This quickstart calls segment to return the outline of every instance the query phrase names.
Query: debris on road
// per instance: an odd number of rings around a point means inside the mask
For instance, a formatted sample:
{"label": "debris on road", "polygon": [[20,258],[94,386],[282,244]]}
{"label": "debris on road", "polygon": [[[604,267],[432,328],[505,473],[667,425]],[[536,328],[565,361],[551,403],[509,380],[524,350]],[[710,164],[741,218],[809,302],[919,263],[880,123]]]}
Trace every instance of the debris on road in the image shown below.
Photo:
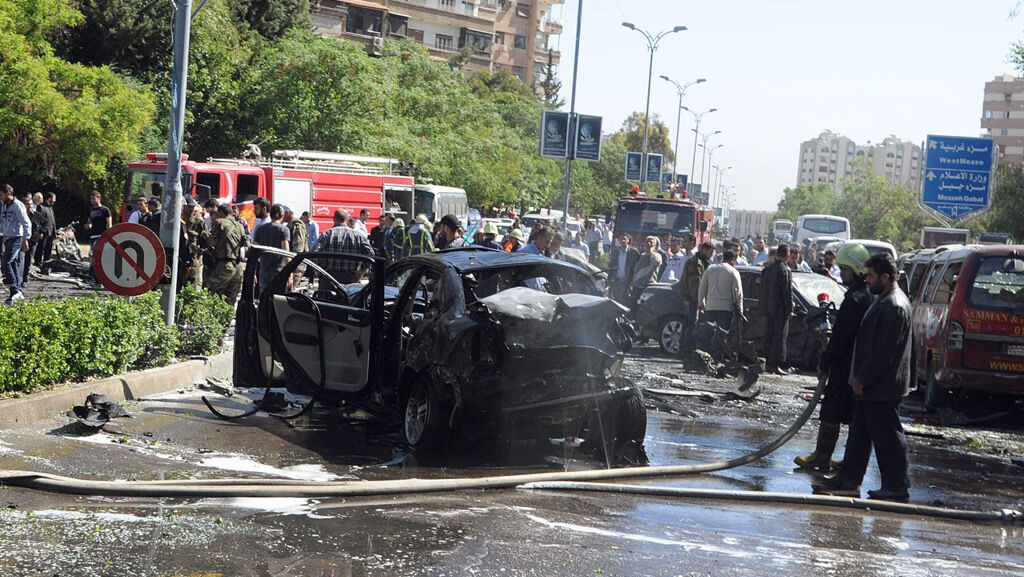
{"label": "debris on road", "polygon": [[129,413],[120,406],[108,399],[105,395],[94,393],[89,395],[83,405],[73,407],[71,411],[67,411],[67,416],[74,418],[83,426],[92,430],[100,429],[109,423],[112,418],[132,417]]}

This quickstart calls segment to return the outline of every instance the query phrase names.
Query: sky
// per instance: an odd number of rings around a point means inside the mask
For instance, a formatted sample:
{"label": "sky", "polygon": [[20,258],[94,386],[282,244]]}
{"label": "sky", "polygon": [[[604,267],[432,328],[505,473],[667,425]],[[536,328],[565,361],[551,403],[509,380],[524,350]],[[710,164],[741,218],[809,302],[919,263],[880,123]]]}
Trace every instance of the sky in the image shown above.
{"label": "sky", "polygon": [[[732,167],[722,179],[737,197],[733,209],[774,210],[785,188],[797,185],[799,145],[828,129],[847,136],[860,144],[878,142],[890,135],[920,144],[927,134],[979,136],[984,84],[997,76],[1015,72],[1007,59],[1014,41],[1024,40],[1024,15],[1011,16],[1018,0],[584,0],[576,112],[602,116],[604,132],[614,132],[632,111],[644,111],[649,57],[644,36],[620,25],[625,20],[654,34],[681,25],[689,29],[663,38],[654,60],[650,110],[668,123],[674,143],[678,97],[675,88],[658,76],[666,75],[682,84],[703,76],[707,81],[688,88],[683,105],[695,110],[720,109],[704,118],[700,131],[723,131],[709,142],[725,144],[713,155],[715,165]],[[567,0],[560,9],[564,28],[557,46],[563,55],[559,70],[564,98],[569,101],[579,0]],[[680,172],[688,173],[693,148],[692,117],[683,111]]]}

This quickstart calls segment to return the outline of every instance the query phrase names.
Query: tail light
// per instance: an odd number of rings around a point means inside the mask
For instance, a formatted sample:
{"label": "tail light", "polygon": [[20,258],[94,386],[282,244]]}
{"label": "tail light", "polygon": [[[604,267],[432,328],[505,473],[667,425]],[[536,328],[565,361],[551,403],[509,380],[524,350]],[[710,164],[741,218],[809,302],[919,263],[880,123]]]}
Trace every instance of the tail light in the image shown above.
{"label": "tail light", "polygon": [[962,325],[956,322],[950,322],[947,336],[946,349],[952,351],[959,351],[963,349],[964,341],[964,331]]}

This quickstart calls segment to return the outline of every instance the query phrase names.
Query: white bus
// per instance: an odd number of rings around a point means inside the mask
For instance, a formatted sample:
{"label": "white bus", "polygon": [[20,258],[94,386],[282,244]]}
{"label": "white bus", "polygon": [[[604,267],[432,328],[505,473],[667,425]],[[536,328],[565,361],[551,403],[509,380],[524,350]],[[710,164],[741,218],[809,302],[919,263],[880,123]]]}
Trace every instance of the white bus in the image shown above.
{"label": "white bus", "polygon": [[773,240],[782,240],[788,237],[792,238],[793,229],[794,225],[791,221],[783,219],[779,219],[772,222],[769,232]]}
{"label": "white bus", "polygon": [[806,239],[821,237],[832,237],[836,239],[847,240],[851,238],[851,233],[849,220],[843,217],[817,214],[801,215],[796,223],[793,241],[802,245]]}

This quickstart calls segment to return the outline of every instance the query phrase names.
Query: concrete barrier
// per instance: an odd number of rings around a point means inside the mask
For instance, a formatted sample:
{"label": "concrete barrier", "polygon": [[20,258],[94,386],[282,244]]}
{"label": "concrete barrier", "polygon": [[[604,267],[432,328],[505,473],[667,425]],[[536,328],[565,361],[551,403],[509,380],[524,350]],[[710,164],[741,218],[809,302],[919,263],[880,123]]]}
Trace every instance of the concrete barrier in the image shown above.
{"label": "concrete barrier", "polygon": [[0,400],[0,430],[30,426],[40,421],[61,415],[76,405],[82,405],[89,394],[98,393],[115,402],[138,399],[190,386],[209,377],[229,377],[232,372],[232,351],[227,351],[202,360],[192,360],[174,363],[167,366],[129,373],[94,381],[66,386],[59,389],[33,393],[21,398]]}

